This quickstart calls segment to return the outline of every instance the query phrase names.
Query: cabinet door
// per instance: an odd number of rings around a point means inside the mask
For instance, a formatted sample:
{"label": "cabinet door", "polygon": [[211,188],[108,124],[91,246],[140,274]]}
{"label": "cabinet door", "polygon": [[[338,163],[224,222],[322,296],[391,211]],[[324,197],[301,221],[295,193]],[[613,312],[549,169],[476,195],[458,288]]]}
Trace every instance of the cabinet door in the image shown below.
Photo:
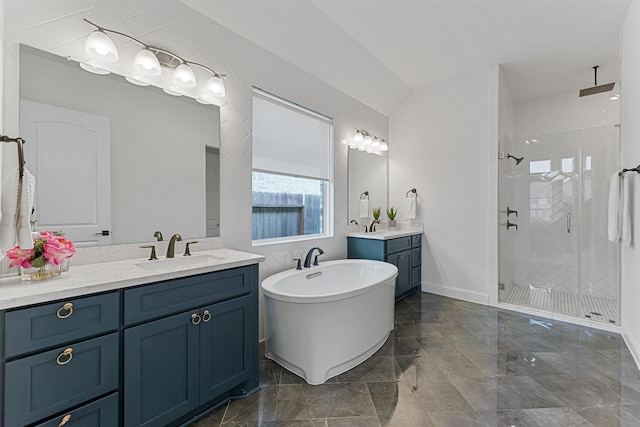
{"label": "cabinet door", "polygon": [[63,426],[74,427],[112,427],[118,425],[118,392],[91,403],[58,416],[44,423],[36,425],[39,427],[59,427]]}
{"label": "cabinet door", "polygon": [[201,337],[200,370],[200,403],[202,404],[215,398],[247,380],[251,371],[251,355],[256,352],[252,341],[258,341],[251,330],[251,303],[253,296],[245,296],[210,306],[202,309]]}
{"label": "cabinet door", "polygon": [[198,365],[199,325],[195,324],[200,318],[193,319],[192,315],[197,313],[190,311],[165,318],[125,330],[124,347],[124,412],[125,426],[164,426],[192,410],[198,406]]}
{"label": "cabinet door", "polygon": [[398,276],[396,280],[396,298],[406,292],[411,288],[411,272],[410,267],[411,255],[411,251],[409,250],[387,255],[387,262],[394,264],[398,269]]}

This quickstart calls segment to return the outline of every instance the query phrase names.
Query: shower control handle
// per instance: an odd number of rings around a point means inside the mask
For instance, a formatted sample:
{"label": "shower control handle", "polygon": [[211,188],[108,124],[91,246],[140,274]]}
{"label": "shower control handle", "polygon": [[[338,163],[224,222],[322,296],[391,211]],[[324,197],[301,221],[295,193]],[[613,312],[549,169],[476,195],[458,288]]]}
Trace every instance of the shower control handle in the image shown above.
{"label": "shower control handle", "polygon": [[518,228],[518,225],[515,223],[513,223],[508,220],[507,220],[506,224],[502,224],[505,225],[508,231],[511,227],[515,227],[517,232]]}
{"label": "shower control handle", "polygon": [[507,205],[506,211],[502,211],[502,212],[507,214],[507,216],[508,218],[511,214],[515,214],[516,218],[518,217],[518,212],[517,210],[513,210],[508,206]]}
{"label": "shower control handle", "polygon": [[571,214],[569,213],[567,213],[567,218],[566,216],[567,224],[567,233],[570,233],[571,231]]}

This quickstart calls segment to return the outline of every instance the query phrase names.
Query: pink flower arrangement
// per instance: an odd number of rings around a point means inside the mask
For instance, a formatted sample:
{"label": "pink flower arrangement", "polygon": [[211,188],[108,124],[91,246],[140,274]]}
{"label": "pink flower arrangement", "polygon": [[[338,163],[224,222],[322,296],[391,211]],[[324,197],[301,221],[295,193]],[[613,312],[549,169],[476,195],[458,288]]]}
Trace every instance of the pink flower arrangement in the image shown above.
{"label": "pink flower arrangement", "polygon": [[54,267],[60,265],[64,260],[69,258],[74,255],[76,251],[73,242],[67,239],[62,234],[45,231],[33,238],[33,249],[23,249],[17,246],[12,249],[7,250],[6,254],[8,258],[12,260],[8,267],[20,266],[24,268],[29,268],[33,267],[38,268],[44,267],[45,264],[52,264]]}

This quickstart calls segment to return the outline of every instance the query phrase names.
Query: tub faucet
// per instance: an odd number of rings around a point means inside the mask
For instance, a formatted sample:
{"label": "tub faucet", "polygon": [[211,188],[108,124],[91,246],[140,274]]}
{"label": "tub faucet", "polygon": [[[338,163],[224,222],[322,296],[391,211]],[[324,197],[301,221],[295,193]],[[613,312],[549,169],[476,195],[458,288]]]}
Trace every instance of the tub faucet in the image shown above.
{"label": "tub faucet", "polygon": [[311,262],[312,256],[314,251],[317,250],[319,254],[315,256],[314,262],[313,265],[319,265],[318,260],[318,256],[324,254],[324,253],[322,249],[318,247],[314,247],[309,250],[309,251],[306,256],[304,263],[304,267],[306,268],[310,268],[311,266]]}
{"label": "tub faucet", "polygon": [[180,240],[181,242],[182,238],[180,234],[175,234],[173,235],[172,235],[168,245],[167,247],[166,258],[174,258],[175,246],[175,242]]}

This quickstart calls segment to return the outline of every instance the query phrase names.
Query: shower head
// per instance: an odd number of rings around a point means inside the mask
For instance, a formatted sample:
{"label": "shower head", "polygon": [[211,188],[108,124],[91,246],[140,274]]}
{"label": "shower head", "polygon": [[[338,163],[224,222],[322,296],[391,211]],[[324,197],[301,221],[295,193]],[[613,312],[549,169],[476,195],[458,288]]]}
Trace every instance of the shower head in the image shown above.
{"label": "shower head", "polygon": [[521,157],[519,158],[514,156],[508,153],[507,158],[511,158],[515,160],[516,161],[516,165],[520,164],[524,158],[525,157]]}
{"label": "shower head", "polygon": [[582,89],[579,93],[579,97],[580,97],[606,92],[613,90],[615,83],[610,83],[598,86],[597,81],[597,70],[599,66],[594,66],[594,86],[589,88]]}

